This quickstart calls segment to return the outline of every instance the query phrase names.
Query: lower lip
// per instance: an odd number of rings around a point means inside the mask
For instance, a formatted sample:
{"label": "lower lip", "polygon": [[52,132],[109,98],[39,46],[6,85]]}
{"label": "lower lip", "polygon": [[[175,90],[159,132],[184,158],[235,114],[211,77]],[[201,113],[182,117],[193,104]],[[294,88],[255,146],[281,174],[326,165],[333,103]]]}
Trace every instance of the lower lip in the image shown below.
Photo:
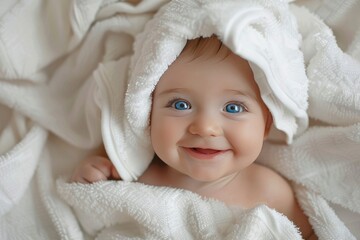
{"label": "lower lip", "polygon": [[197,159],[204,160],[211,160],[215,158],[220,155],[221,155],[228,151],[226,150],[222,150],[212,153],[203,153],[193,150],[195,149],[189,148],[183,148],[189,155]]}

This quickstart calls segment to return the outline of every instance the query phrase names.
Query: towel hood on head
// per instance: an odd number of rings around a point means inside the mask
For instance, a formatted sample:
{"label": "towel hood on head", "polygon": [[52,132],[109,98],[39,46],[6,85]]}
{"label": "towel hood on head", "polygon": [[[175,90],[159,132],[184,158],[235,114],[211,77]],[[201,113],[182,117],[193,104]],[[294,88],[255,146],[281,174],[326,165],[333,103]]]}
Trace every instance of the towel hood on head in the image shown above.
{"label": "towel hood on head", "polygon": [[249,61],[263,100],[269,109],[273,117],[274,124],[268,139],[291,143],[293,137],[303,132],[308,127],[307,106],[307,93],[308,81],[305,71],[302,52],[299,50],[301,38],[297,30],[296,22],[289,9],[287,1],[276,0],[221,0],[172,0],[155,14],[154,18],[147,23],[143,32],[136,37],[134,45],[134,53],[131,60],[129,72],[129,83],[125,98],[125,114],[123,126],[127,141],[124,153],[116,159],[112,159],[115,166],[124,180],[134,180],[143,173],[150,163],[154,153],[151,145],[148,125],[151,107],[151,95],[160,78],[174,60],[178,57],[188,40],[200,37],[208,37],[215,35],[230,49],[236,54]]}

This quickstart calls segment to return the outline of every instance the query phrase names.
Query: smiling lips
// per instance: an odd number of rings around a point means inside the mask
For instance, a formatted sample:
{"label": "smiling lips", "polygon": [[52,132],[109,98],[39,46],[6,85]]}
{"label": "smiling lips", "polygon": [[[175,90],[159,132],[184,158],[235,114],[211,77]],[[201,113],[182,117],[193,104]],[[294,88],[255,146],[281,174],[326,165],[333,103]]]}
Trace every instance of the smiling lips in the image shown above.
{"label": "smiling lips", "polygon": [[189,155],[195,158],[203,160],[212,159],[221,154],[226,152],[227,150],[206,149],[202,148],[184,148]]}

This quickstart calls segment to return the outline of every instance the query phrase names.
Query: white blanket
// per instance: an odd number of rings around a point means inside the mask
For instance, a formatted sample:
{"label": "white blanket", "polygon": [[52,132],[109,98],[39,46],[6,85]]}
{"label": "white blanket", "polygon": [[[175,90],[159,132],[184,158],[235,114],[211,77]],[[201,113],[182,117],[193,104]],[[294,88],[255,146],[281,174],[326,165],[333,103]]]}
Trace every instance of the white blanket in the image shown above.
{"label": "white blanket", "polygon": [[202,198],[198,195],[186,190],[163,187],[155,187],[133,182],[115,182],[109,181],[96,183],[91,185],[77,184],[67,184],[60,179],[57,183],[59,193],[74,207],[85,229],[99,239],[109,239],[115,235],[118,239],[129,239],[133,237],[140,237],[146,239],[274,239],[302,239],[296,227],[286,217],[264,205],[260,205],[252,209],[245,210],[228,207],[224,203],[211,199]]}
{"label": "white blanket", "polygon": [[[133,220],[126,227],[131,230],[120,234],[132,236],[131,227],[141,229],[138,233],[148,234],[155,237],[168,233],[174,234],[175,225],[165,227],[164,222],[178,223],[188,229],[180,233],[195,237],[202,233],[199,229],[217,229],[215,234],[231,237],[230,232],[254,240],[257,236],[289,236],[293,240],[299,237],[296,230],[286,218],[264,206],[245,211],[231,208],[212,200],[204,199],[185,191],[151,187],[130,183],[104,182],[92,185],[67,184],[59,179],[56,189],[55,180],[61,175],[68,175],[79,160],[94,150],[102,141],[111,142],[111,138],[116,138],[120,115],[119,108],[123,103],[122,96],[126,90],[127,69],[132,49],[133,36],[140,32],[152,15],[165,1],[143,1],[136,5],[110,0],[72,1],[34,1],[2,2],[8,10],[0,10],[0,230],[0,239],[80,239],[97,237],[101,239],[116,238],[125,218],[117,218],[125,214]],[[360,151],[360,65],[359,60],[360,28],[348,44],[349,48],[340,49],[337,45],[331,31],[324,23],[304,9],[293,8],[303,39],[303,46],[309,80],[309,114],[312,119],[310,127],[289,146],[267,143],[259,161],[278,171],[293,182],[299,201],[320,239],[360,239],[360,189],[359,185]],[[154,204],[154,200],[161,200],[158,193],[165,198],[178,197],[176,201],[182,201],[182,206]],[[128,211],[136,206],[141,207],[140,192],[136,188],[153,195],[139,212]],[[360,9],[359,2],[352,1],[336,19],[355,9]],[[204,220],[204,225],[183,221],[192,216],[198,221]],[[196,203],[204,211],[197,211],[190,207]],[[222,228],[215,228],[217,221],[223,221]],[[169,222],[160,216],[175,216]],[[207,216],[220,212],[224,213],[213,218]],[[324,4],[323,9],[329,10],[330,3]],[[75,213],[70,206],[74,207],[80,218]],[[177,211],[183,207],[187,212]],[[341,8],[333,7],[333,12]],[[115,192],[125,188],[125,192]],[[149,203],[153,207],[147,211]],[[155,210],[162,207],[163,211]],[[260,231],[250,231],[256,228]]]}

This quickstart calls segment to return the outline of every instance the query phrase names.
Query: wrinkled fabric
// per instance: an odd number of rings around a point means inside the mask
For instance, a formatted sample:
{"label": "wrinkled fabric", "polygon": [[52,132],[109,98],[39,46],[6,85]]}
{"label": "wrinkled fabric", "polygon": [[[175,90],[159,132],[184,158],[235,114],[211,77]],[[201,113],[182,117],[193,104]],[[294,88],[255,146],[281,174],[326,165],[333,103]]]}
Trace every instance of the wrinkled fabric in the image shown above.
{"label": "wrinkled fabric", "polygon": [[[80,160],[92,153],[103,141],[108,152],[116,151],[122,135],[121,128],[125,99],[118,97],[127,90],[130,61],[133,51],[133,42],[135,37],[158,9],[168,1],[142,1],[136,4],[111,0],[71,1],[40,0],[12,1],[6,0],[0,2],[0,239],[93,239],[92,235],[82,225],[80,218],[68,202],[62,198],[56,188],[55,179],[63,175],[69,175]],[[262,156],[259,160],[295,183],[294,187],[301,205],[320,239],[360,239],[358,198],[359,188],[354,182],[359,182],[354,173],[358,171],[359,162],[358,87],[358,69],[360,38],[356,17],[359,10],[359,1],[326,1],[310,1],[318,6],[307,6],[315,14],[309,14],[307,10],[291,9],[302,37],[301,46],[309,81],[309,111],[310,123],[303,133],[294,137],[292,145],[266,143]],[[118,227],[109,227],[92,234],[109,233],[108,238]],[[88,197],[98,196],[99,191],[89,185]],[[115,155],[111,155],[114,162],[118,161]],[[89,215],[89,221],[95,220]]]}

